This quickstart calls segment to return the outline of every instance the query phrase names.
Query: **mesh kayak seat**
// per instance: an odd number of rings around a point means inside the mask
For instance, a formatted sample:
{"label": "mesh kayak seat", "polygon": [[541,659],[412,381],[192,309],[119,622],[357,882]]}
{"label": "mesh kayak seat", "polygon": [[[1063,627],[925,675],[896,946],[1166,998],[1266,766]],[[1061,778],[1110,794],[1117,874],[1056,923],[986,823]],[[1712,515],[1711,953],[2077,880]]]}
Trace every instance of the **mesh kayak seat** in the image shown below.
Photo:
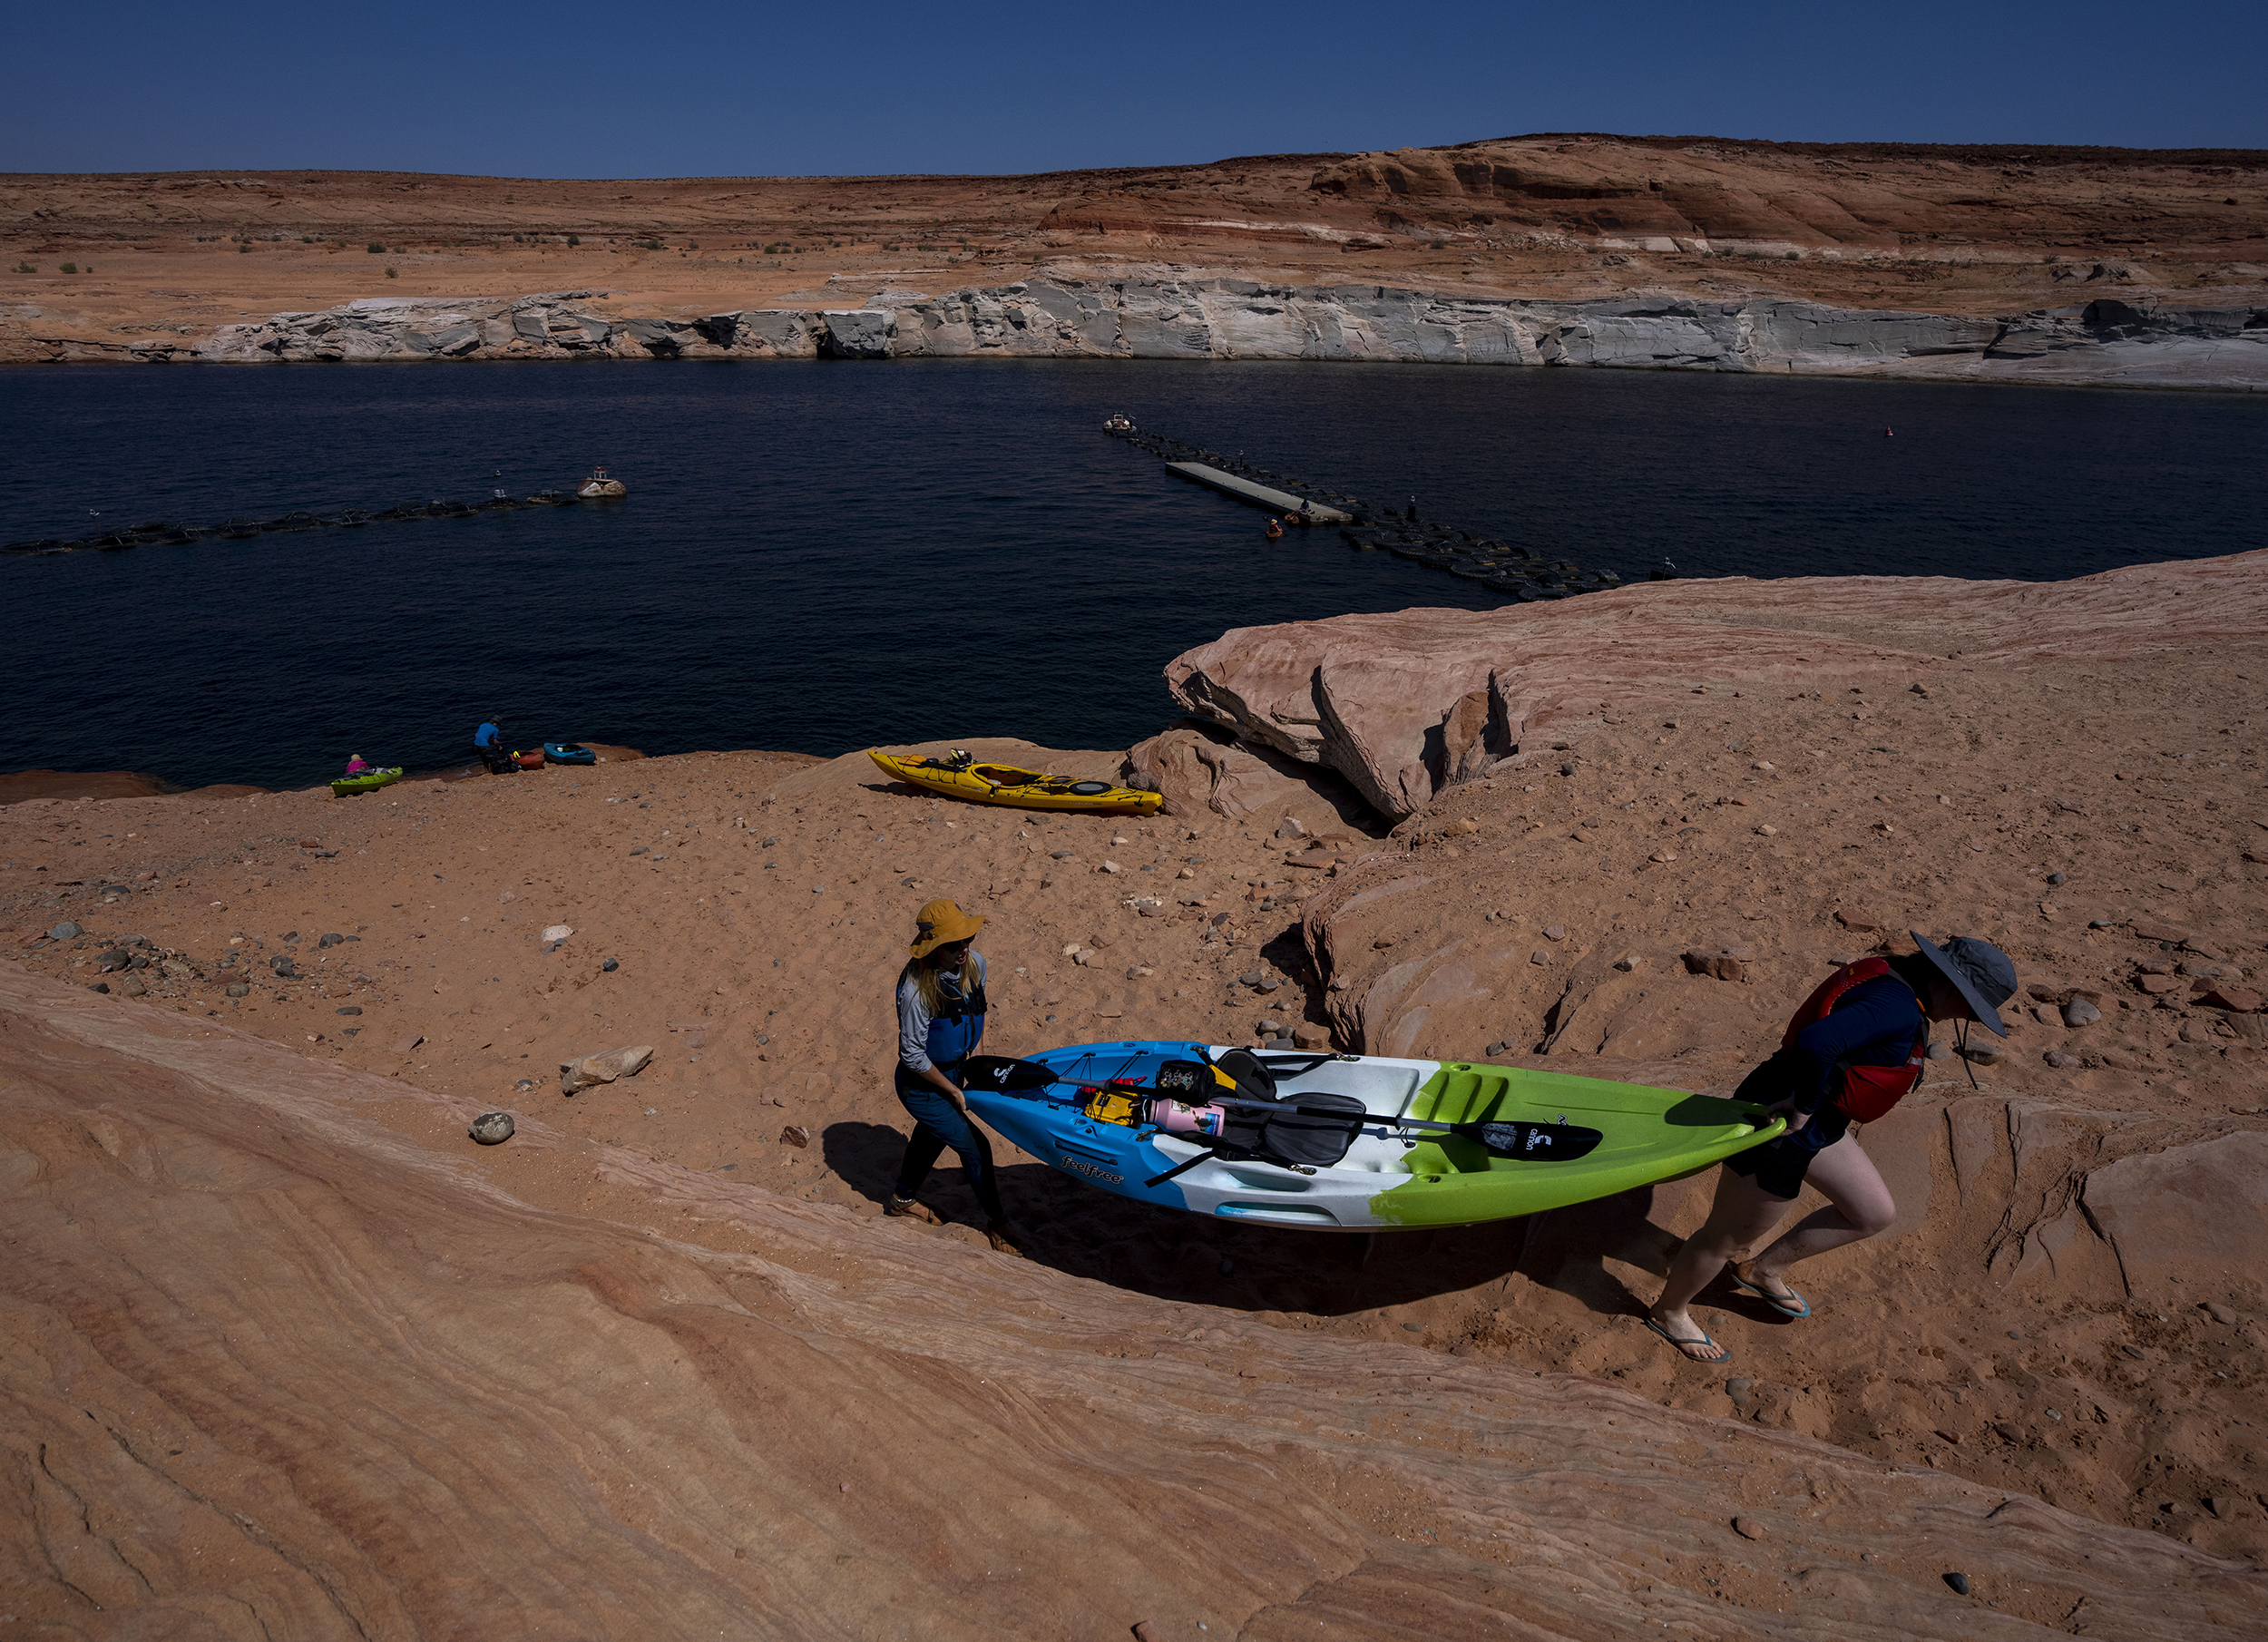
{"label": "mesh kayak seat", "polygon": [[[1368,1115],[1363,1102],[1351,1096],[1303,1092],[1294,1098],[1299,1108],[1349,1113],[1350,1121],[1292,1109],[1275,1113],[1230,1109],[1225,1140],[1266,1160],[1316,1168],[1334,1167],[1344,1157]],[[1238,1100],[1273,1104],[1286,1103],[1269,1067],[1247,1050],[1231,1050],[1217,1057],[1214,1065],[1236,1081]]]}

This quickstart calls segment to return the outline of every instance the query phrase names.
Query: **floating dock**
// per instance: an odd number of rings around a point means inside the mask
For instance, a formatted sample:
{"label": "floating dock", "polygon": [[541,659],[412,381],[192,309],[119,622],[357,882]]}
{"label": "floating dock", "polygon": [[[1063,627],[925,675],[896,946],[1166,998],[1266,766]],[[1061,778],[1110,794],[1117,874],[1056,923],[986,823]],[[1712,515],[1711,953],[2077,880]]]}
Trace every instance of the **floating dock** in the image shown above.
{"label": "floating dock", "polygon": [[[1419,521],[1414,501],[1407,511],[1374,508],[1362,499],[1256,466],[1242,458],[1138,428],[1121,416],[1106,423],[1104,432],[1158,456],[1172,472],[1229,497],[1280,513],[1297,513],[1304,500],[1311,522],[1339,526],[1341,535],[1353,548],[1379,551],[1473,582],[1513,601],[1549,601],[1622,586],[1622,578],[1612,570],[1589,571],[1568,561],[1552,559],[1535,546],[1495,541],[1439,523]],[[1666,562],[1649,579],[1675,575]]]}
{"label": "floating dock", "polygon": [[1198,462],[1168,462],[1168,469],[1230,496],[1279,513],[1298,513],[1304,504],[1308,508],[1307,516],[1316,523],[1346,525],[1354,523],[1354,514],[1316,503],[1300,496],[1276,490]]}

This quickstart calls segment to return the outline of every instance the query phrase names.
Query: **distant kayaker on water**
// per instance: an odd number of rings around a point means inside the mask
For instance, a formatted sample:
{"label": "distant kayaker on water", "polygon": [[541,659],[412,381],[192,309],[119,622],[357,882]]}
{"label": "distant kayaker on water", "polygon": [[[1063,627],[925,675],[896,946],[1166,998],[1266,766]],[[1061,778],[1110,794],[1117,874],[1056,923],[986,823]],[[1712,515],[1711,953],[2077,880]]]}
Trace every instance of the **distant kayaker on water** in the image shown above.
{"label": "distant kayaker on water", "polygon": [[985,959],[973,946],[984,920],[942,898],[924,904],[917,916],[917,932],[896,989],[900,1054],[894,1079],[894,1092],[915,1123],[885,1214],[935,1225],[943,1222],[915,1197],[941,1153],[950,1146],[962,1160],[966,1179],[988,1218],[986,1236],[996,1252],[1022,1256],[1008,1228],[989,1140],[970,1113],[960,1081],[963,1064],[981,1046],[987,1007]]}
{"label": "distant kayaker on water", "polygon": [[1915,933],[1916,953],[1847,963],[1821,984],[1792,1019],[1779,1051],[1748,1075],[1735,1095],[1787,1118],[1786,1133],[1726,1159],[1707,1222],[1678,1251],[1646,1324],[1694,1362],[1715,1365],[1732,1355],[1693,1321],[1688,1305],[1742,1248],[1752,1248],[1774,1230],[1807,1182],[1830,1200],[1734,1271],[1735,1285],[1791,1320],[1811,1315],[1809,1305],[1784,1279],[1796,1262],[1878,1235],[1895,1222],[1896,1202],[1850,1127],[1879,1119],[1920,1081],[1926,1056],[1929,1021],[1980,1021],[1999,1036],[2007,1031],[1996,1011],[2017,989],[2014,964],[1999,948],[1969,936],[1953,937],[1941,949]]}

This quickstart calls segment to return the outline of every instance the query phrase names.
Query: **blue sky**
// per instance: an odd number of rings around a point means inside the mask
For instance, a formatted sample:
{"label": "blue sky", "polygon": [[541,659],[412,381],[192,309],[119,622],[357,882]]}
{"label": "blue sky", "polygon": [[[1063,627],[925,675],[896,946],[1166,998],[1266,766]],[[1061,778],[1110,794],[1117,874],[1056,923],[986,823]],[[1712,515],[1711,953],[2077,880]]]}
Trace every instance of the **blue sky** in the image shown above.
{"label": "blue sky", "polygon": [[15,14],[7,96],[0,100],[0,170],[24,171],[335,168],[570,177],[1014,171],[1187,162],[1238,155],[1393,148],[1547,130],[1778,138],[2268,148],[2260,12],[2211,0],[2140,7],[2098,4],[1667,5],[1189,4],[740,5],[676,0],[639,7],[584,3],[333,6],[89,0]]}

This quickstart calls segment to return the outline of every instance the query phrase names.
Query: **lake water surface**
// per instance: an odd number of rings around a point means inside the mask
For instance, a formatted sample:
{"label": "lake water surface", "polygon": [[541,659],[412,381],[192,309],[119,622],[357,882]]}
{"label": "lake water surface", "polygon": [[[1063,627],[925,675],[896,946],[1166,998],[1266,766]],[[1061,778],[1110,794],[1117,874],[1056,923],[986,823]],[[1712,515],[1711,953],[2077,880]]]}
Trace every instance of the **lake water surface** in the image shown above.
{"label": "lake water surface", "polygon": [[1236,626],[1428,605],[1485,609],[1501,601],[1476,585],[1310,531],[1270,547],[1253,512],[1173,478],[1157,460],[1098,431],[1108,413],[1361,496],[1636,579],[1665,554],[1690,576],[1870,573],[2063,579],[2128,563],[2268,546],[2268,405],[2258,396],[1976,387],[1656,373],[1304,364],[909,361],[235,367],[24,367],[0,372],[0,541],[64,535],[156,517],[200,521],[414,502],[567,486],[601,460],[631,488],[625,503],[0,562],[17,656],[0,726],[0,768],[144,769],[176,781],[310,785],[356,753],[422,769],[461,758],[483,714],[505,713],[517,745],[550,737],[631,744],[655,753],[753,746],[818,752],[1007,733],[1057,746],[1125,747],[1173,716],[1158,671],[1172,656]]}

